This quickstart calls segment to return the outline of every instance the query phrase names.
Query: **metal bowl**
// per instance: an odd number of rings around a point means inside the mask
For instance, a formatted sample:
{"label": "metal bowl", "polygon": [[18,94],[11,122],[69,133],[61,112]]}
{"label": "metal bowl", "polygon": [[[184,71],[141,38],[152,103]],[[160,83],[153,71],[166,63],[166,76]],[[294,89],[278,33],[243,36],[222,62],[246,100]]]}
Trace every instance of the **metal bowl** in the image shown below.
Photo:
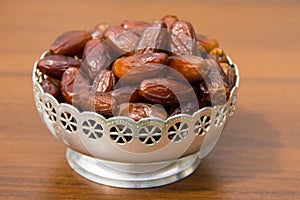
{"label": "metal bowl", "polygon": [[[200,163],[201,159],[205,157],[213,148],[222,132],[234,114],[237,97],[237,92],[239,85],[239,75],[237,66],[228,58],[231,66],[234,67],[237,78],[236,84],[232,90],[229,99],[226,104],[220,106],[208,107],[199,110],[192,115],[180,114],[170,117],[166,120],[154,118],[147,118],[143,119],[138,122],[126,117],[114,117],[107,119],[101,115],[94,112],[81,112],[74,106],[64,103],[60,103],[52,96],[44,92],[40,84],[46,76],[37,69],[37,60],[34,65],[32,76],[35,103],[42,120],[53,135],[67,146],[67,159],[70,166],[81,175],[95,182],[112,186],[128,188],[140,188],[153,187],[168,184],[181,179],[189,175],[196,170]],[[44,52],[41,56],[42,59],[48,52]]]}

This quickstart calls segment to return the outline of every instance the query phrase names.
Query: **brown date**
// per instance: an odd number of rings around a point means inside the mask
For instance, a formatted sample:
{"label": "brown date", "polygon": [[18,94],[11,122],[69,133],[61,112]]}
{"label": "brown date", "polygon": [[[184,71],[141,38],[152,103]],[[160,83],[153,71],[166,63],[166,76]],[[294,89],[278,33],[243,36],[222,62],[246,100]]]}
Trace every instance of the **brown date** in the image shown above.
{"label": "brown date", "polygon": [[90,30],[90,34],[91,34],[93,38],[97,38],[101,40],[103,39],[103,34],[106,29],[110,27],[110,25],[106,23],[101,23],[99,24],[98,24],[95,26]]}
{"label": "brown date", "polygon": [[52,54],[67,55],[75,55],[83,51],[83,49],[85,45],[92,37],[90,33],[86,31],[70,31],[64,33],[57,38],[51,46],[50,50]]}
{"label": "brown date", "polygon": [[179,102],[186,101],[193,97],[195,94],[193,89],[189,84],[171,79],[165,78],[155,78],[151,79],[143,80],[139,87],[139,95],[147,101],[151,103],[158,104],[160,104],[164,106],[168,106]]}
{"label": "brown date", "polygon": [[158,21],[150,25],[146,28],[141,36],[136,48],[136,52],[140,53],[144,53],[163,52],[167,52],[168,50],[168,33],[166,24],[162,21]]}
{"label": "brown date", "polygon": [[226,54],[223,49],[219,48],[214,48],[214,49],[209,52],[209,53],[214,60],[215,60],[219,63],[228,63],[227,55]]}
{"label": "brown date", "polygon": [[122,87],[115,89],[111,92],[112,94],[112,95],[118,104],[122,103],[135,102],[139,102],[141,99],[138,93],[138,91],[136,87],[126,86],[124,87]]}
{"label": "brown date", "polygon": [[130,55],[134,52],[135,48],[136,45],[139,38],[135,33],[135,32],[130,30],[126,31],[125,29],[120,26],[111,26],[104,31],[103,38],[106,40],[108,40],[108,42],[113,49],[121,55]]}
{"label": "brown date", "polygon": [[112,71],[107,70],[104,70],[100,71],[94,81],[92,88],[92,92],[96,93],[97,92],[107,92],[111,91],[114,87],[116,83],[116,80],[114,74],[113,75]]}
{"label": "brown date", "polygon": [[236,77],[234,68],[228,64],[226,63],[220,63],[220,65],[223,71],[226,75],[227,76],[229,85],[231,89],[234,87],[236,81]]}
{"label": "brown date", "polygon": [[168,30],[170,30],[174,23],[180,19],[176,18],[178,17],[174,15],[167,15],[162,18],[162,19],[165,23],[167,27]]}
{"label": "brown date", "polygon": [[119,116],[125,116],[131,118],[136,121],[138,121],[141,119],[149,117],[156,117],[164,120],[167,119],[168,115],[164,108],[163,108],[159,106],[143,103],[124,103],[120,105],[117,113],[115,113]]}
{"label": "brown date", "polygon": [[114,98],[112,97],[110,93],[103,93],[101,92],[91,93],[92,92],[83,94],[85,96],[81,98],[80,106],[83,110],[88,111],[94,111],[105,116],[111,116],[115,105],[116,105]]}
{"label": "brown date", "polygon": [[42,81],[41,85],[45,93],[47,93],[51,95],[57,99],[59,101],[61,98],[60,84],[59,81],[51,77],[48,77]]}
{"label": "brown date", "polygon": [[211,36],[201,34],[197,34],[196,37],[197,43],[203,47],[207,52],[209,52],[213,49],[218,47],[219,45],[218,41],[213,37]]}
{"label": "brown date", "polygon": [[96,78],[97,74],[102,70],[108,69],[112,63],[114,59],[113,55],[111,53],[107,43],[101,41],[97,39],[92,39],[87,43],[83,53],[84,59],[81,68],[87,75],[92,81]]}
{"label": "brown date", "polygon": [[124,30],[131,30],[135,32],[139,37],[143,32],[149,25],[149,23],[143,21],[131,20],[126,20],[122,22],[121,25],[122,26]]}
{"label": "brown date", "polygon": [[60,82],[61,88],[61,92],[63,96],[65,101],[70,104],[78,105],[81,94],[89,90],[89,83],[87,79],[80,73],[79,69],[74,67],[70,67],[64,72]]}
{"label": "brown date", "polygon": [[209,74],[204,78],[204,81],[200,82],[198,89],[199,89],[200,94],[206,101],[211,102],[212,105],[220,105],[224,104],[228,100],[230,93],[230,88],[226,74],[224,73],[222,69],[219,65],[215,60],[210,59],[208,60],[210,67],[211,65],[211,70]]}
{"label": "brown date", "polygon": [[79,68],[81,64],[81,62],[80,61],[68,56],[58,55],[50,55],[48,56],[47,56],[38,61],[37,66],[40,71],[54,78],[59,79],[60,79],[65,70],[71,67],[74,67]]}
{"label": "brown date", "polygon": [[121,81],[125,83],[136,83],[147,78],[149,78],[157,76],[163,72],[164,68],[164,66],[163,66],[166,62],[168,57],[166,54],[162,53],[146,53],[144,54],[135,54],[131,56],[126,57],[122,57],[116,60],[113,65],[112,69],[114,73],[118,78],[122,78]]}
{"label": "brown date", "polygon": [[205,59],[202,58],[197,56],[191,55],[183,55],[181,56],[173,56],[169,57],[168,65],[172,68],[180,73],[190,82],[198,82],[202,80],[204,75],[205,76],[210,72],[210,68]]}
{"label": "brown date", "polygon": [[192,24],[186,21],[175,21],[170,30],[170,34],[169,49],[172,54],[177,55],[198,55],[197,47],[196,42],[196,35],[193,27]]}

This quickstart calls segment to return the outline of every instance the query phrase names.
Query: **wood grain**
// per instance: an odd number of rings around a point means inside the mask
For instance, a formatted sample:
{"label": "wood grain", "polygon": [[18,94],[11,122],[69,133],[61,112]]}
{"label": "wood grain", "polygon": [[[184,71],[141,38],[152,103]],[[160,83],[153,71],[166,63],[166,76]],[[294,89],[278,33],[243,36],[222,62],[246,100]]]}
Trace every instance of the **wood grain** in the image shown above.
{"label": "wood grain", "polygon": [[[300,30],[300,3],[296,1],[228,1],[205,2],[201,1],[163,1],[153,0],[148,2],[134,0],[129,3],[120,0],[102,1],[91,0],[83,1],[4,1],[0,1],[0,58],[1,62],[0,71],[0,199],[300,199],[300,136],[299,131],[300,105],[300,71],[299,60],[300,44],[299,40]],[[82,178],[69,167],[65,159],[65,147],[53,138],[42,123],[34,106],[32,93],[31,72],[33,63],[42,51],[48,48],[56,36],[65,31],[76,29],[87,29],[100,22],[118,24],[124,19],[139,19],[149,21],[159,18],[169,12],[194,23],[197,31],[215,36],[239,66],[241,73],[241,88],[239,92],[237,113],[225,131],[217,145],[210,155],[204,159],[198,170],[191,176],[179,182],[159,188],[147,189],[120,189],[99,185]]]}

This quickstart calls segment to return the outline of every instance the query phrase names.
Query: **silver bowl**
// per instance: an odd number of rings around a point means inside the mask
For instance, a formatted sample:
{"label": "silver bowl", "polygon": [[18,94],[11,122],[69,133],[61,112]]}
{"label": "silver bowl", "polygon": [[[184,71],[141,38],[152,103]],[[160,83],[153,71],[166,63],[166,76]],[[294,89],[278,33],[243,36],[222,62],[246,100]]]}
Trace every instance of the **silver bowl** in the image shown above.
{"label": "silver bowl", "polygon": [[[67,147],[66,157],[69,164],[75,171],[84,177],[98,183],[113,186],[127,188],[143,188],[159,186],[171,183],[179,180],[189,175],[196,170],[199,165],[201,160],[212,150],[223,130],[227,125],[235,111],[239,81],[239,74],[237,66],[228,58],[230,65],[234,67],[237,78],[236,84],[232,90],[229,99],[226,104],[220,106],[206,107],[199,110],[192,115],[184,114],[180,114],[170,117],[166,120],[162,120],[157,118],[146,118],[137,122],[127,117],[114,117],[107,119],[101,115],[94,112],[81,112],[75,107],[71,105],[63,103],[59,103],[54,97],[44,92],[40,84],[46,76],[37,69],[37,60],[34,65],[32,76],[34,96],[35,103],[39,114],[49,130],[58,140],[64,143]],[[44,52],[41,56],[42,59],[48,52]]]}

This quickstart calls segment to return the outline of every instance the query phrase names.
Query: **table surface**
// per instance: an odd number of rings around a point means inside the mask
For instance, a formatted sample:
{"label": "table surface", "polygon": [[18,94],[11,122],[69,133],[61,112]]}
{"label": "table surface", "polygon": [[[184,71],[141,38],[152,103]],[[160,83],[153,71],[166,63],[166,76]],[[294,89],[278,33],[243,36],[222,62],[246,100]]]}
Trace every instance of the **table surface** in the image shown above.
{"label": "table surface", "polygon": [[[300,106],[300,69],[299,62],[300,44],[299,40],[300,30],[300,3],[296,1],[234,1],[216,1],[212,2],[196,1],[158,1],[154,0],[147,2],[134,0],[129,3],[120,0],[102,1],[14,1],[2,0],[0,4],[0,59],[2,63],[0,69],[0,199],[78,199],[82,198],[103,199],[249,199],[300,199],[300,136],[299,132]],[[81,177],[68,166],[65,157],[65,147],[52,136],[41,122],[33,101],[31,74],[33,63],[61,32],[76,29],[87,29],[100,22],[118,24],[124,19],[136,19],[152,21],[168,13],[175,14],[194,23],[197,31],[215,36],[238,65],[241,73],[241,83],[236,114],[224,132],[215,148],[203,161],[198,169],[189,177],[181,181],[162,187],[150,189],[120,189],[96,184]]]}

